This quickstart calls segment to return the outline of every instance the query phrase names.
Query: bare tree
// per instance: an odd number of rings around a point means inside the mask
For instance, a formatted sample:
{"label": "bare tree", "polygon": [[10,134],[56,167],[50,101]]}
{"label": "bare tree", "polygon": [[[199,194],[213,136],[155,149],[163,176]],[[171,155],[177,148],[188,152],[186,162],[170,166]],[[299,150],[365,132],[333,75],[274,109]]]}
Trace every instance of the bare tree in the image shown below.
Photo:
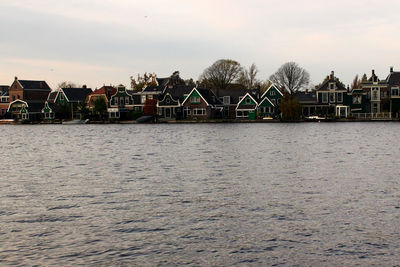
{"label": "bare tree", "polygon": [[217,95],[219,97],[219,90],[227,88],[227,86],[238,78],[242,68],[238,62],[233,60],[227,59],[221,59],[212,64],[211,66],[205,69],[199,79],[201,84],[210,86],[216,89]]}
{"label": "bare tree", "polygon": [[76,88],[80,85],[77,85],[76,83],[68,81],[62,81],[64,82],[60,82],[57,86],[57,89],[62,88]]}
{"label": "bare tree", "polygon": [[275,84],[282,89],[287,91],[291,95],[298,91],[302,89],[309,84],[310,76],[308,72],[304,69],[300,67],[297,63],[293,62],[287,62],[280,67],[274,74],[270,76],[270,80]]}
{"label": "bare tree", "polygon": [[248,89],[251,89],[261,84],[260,83],[260,82],[256,77],[258,73],[258,69],[256,65],[254,63],[247,69],[245,68],[241,71],[240,76],[238,80],[239,83],[243,85]]}

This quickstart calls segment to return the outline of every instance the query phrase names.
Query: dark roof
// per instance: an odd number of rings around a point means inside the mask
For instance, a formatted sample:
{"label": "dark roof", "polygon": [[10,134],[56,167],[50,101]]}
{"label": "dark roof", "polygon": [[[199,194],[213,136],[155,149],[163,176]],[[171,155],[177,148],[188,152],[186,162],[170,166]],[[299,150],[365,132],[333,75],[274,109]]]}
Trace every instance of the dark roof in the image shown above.
{"label": "dark roof", "polygon": [[47,90],[51,91],[50,87],[48,85],[45,81],[24,80],[23,80],[18,80],[18,82],[22,85],[23,89],[28,90]]}
{"label": "dark roof", "polygon": [[159,86],[163,87],[167,85],[170,79],[169,77],[167,78],[156,78],[157,82]]}
{"label": "dark roof", "polygon": [[57,91],[53,91],[51,92],[50,92],[48,96],[47,101],[50,103],[54,102],[55,98],[57,94]]}
{"label": "dark roof", "polygon": [[212,91],[208,89],[200,88],[196,88],[197,90],[207,102],[210,105],[223,105],[223,104],[216,96],[213,91]]}
{"label": "dark roof", "polygon": [[313,91],[309,92],[299,91],[295,93],[294,96],[298,98],[300,104],[311,103],[315,103],[317,102],[316,93]]}
{"label": "dark roof", "polygon": [[236,104],[239,102],[239,98],[242,97],[243,97],[248,93],[250,93],[250,90],[240,88],[238,89],[223,89],[219,90],[219,96],[222,97],[226,96],[230,96],[230,103],[232,104]]}
{"label": "dark roof", "polygon": [[165,99],[164,98],[164,97],[168,92],[172,97],[173,99],[178,100],[182,103],[186,95],[188,94],[193,90],[194,86],[186,85],[174,85],[176,86],[166,88],[166,89],[162,95],[160,95],[159,100]]}
{"label": "dark roof", "polygon": [[149,86],[148,86],[143,89],[142,92],[146,93],[147,92],[153,93],[154,92],[162,92],[164,88],[162,86],[158,86],[153,85]]}
{"label": "dark roof", "polygon": [[392,72],[392,74],[391,72],[387,78],[387,83],[391,86],[399,86],[400,84],[400,72]]}
{"label": "dark roof", "polygon": [[317,90],[329,90],[329,83],[336,83],[338,91],[339,90],[345,90],[347,91],[346,87],[334,76],[331,74],[328,78]]}
{"label": "dark roof", "polygon": [[9,91],[9,86],[7,85],[0,85],[0,96],[7,96]]}
{"label": "dark roof", "polygon": [[89,88],[62,88],[63,91],[67,98],[68,98],[69,102],[82,102],[86,101],[87,96],[93,91]]}

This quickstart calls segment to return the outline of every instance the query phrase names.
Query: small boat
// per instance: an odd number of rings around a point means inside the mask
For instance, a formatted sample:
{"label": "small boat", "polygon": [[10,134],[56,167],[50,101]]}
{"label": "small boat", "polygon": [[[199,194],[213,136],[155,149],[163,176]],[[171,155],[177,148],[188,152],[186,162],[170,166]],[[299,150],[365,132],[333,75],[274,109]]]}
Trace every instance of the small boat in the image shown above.
{"label": "small boat", "polygon": [[12,119],[1,119],[0,122],[0,124],[13,124],[15,121]]}
{"label": "small boat", "polygon": [[138,123],[147,123],[154,122],[154,116],[143,116],[139,117],[136,121]]}
{"label": "small boat", "polygon": [[62,124],[70,125],[79,124],[86,124],[89,120],[90,119],[82,120],[78,119],[74,119],[74,120],[67,121],[63,121]]}
{"label": "small boat", "polygon": [[310,117],[306,117],[305,120],[308,121],[313,121],[317,122],[324,121],[327,119],[325,117],[315,116],[308,116]]}

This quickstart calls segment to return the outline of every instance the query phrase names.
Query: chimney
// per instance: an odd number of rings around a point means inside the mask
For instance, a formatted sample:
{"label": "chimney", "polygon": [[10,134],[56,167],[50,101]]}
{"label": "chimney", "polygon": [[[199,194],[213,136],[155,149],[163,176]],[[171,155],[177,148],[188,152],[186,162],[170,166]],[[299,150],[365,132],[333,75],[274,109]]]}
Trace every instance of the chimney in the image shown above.
{"label": "chimney", "polygon": [[334,71],[332,71],[331,70],[330,79],[334,79]]}
{"label": "chimney", "polygon": [[390,73],[393,73],[394,67],[392,65],[390,68]]}
{"label": "chimney", "polygon": [[85,85],[81,86],[85,89],[88,87]]}
{"label": "chimney", "polygon": [[309,93],[308,89],[306,89],[305,92],[307,95]]}
{"label": "chimney", "polygon": [[16,77],[15,75],[15,81],[19,80],[18,79],[17,75]]}
{"label": "chimney", "polygon": [[372,76],[375,76],[375,70],[372,70]]}

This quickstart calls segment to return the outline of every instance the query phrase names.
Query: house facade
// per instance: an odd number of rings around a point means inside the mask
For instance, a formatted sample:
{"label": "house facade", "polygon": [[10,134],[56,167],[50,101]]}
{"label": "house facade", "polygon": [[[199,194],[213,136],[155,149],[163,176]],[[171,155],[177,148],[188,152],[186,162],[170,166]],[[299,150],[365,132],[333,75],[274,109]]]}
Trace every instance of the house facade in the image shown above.
{"label": "house facade", "polygon": [[5,85],[0,85],[0,115],[1,119],[2,117],[3,119],[6,114],[9,106],[9,86]]}
{"label": "house facade", "polygon": [[211,90],[198,88],[193,88],[192,90],[186,97],[182,104],[183,108],[183,118],[188,119],[194,119],[201,120],[215,118],[221,118],[223,107],[222,103]]}
{"label": "house facade", "polygon": [[51,90],[47,83],[45,81],[25,80],[19,80],[16,76],[14,80],[9,89],[9,106],[7,110],[11,118],[15,119],[30,120],[41,120],[42,116],[41,111],[44,105]]}

